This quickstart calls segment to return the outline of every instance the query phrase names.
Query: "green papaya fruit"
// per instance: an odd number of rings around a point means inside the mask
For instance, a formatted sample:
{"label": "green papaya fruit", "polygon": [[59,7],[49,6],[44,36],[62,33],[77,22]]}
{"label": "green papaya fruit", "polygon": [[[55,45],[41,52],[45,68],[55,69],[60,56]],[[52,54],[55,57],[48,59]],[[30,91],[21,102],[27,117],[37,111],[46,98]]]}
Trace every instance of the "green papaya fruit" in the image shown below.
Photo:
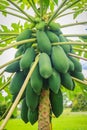
{"label": "green papaya fruit", "polygon": [[28,120],[32,125],[35,124],[38,119],[38,109],[36,108],[33,112],[32,109],[28,109]]}
{"label": "green papaya fruit", "polygon": [[[17,97],[18,93],[13,95],[12,96],[12,101],[11,99],[12,103],[13,103]],[[24,97],[25,99],[25,90],[24,92],[20,100],[21,101]]]}
{"label": "green papaya fruit", "polygon": [[52,111],[56,117],[58,117],[62,114],[63,110],[63,96],[61,91],[60,88],[57,94],[55,94],[55,93],[51,91],[50,94],[50,99],[52,110]]}
{"label": "green papaya fruit", "polygon": [[59,90],[61,85],[61,80],[60,75],[57,71],[56,73],[56,70],[53,70],[53,72],[51,76],[50,76],[48,80],[49,84],[49,88],[55,93],[58,93]]}
{"label": "green papaya fruit", "polygon": [[61,46],[57,46],[55,47],[56,46],[52,47],[52,52],[51,56],[52,62],[54,67],[58,72],[65,73],[68,71],[69,67],[69,62],[68,58],[65,53]]}
{"label": "green papaya fruit", "polygon": [[26,123],[28,122],[28,116],[27,118],[28,110],[28,109],[25,98],[24,98],[22,102],[21,111],[21,116],[22,120]]}
{"label": "green papaya fruit", "polygon": [[43,30],[45,28],[46,24],[44,21],[40,21],[40,22],[36,24],[36,29],[39,30]]}
{"label": "green papaya fruit", "polygon": [[51,43],[58,42],[59,42],[59,39],[57,35],[51,31],[46,31],[46,33]]}
{"label": "green papaya fruit", "polygon": [[24,54],[25,51],[24,46],[23,44],[22,46],[20,46],[17,50],[15,54],[15,58],[21,56],[23,54]]}
{"label": "green papaya fruit", "polygon": [[[69,53],[71,50],[71,45],[65,44],[61,45],[61,46],[66,53]],[[67,42],[67,40],[63,35],[59,35],[59,38],[60,42]]]}
{"label": "green papaya fruit", "polygon": [[32,87],[31,86],[30,81],[27,85],[26,90],[26,103],[28,107],[29,108],[33,111],[37,108],[39,101],[39,96],[34,92]]}
{"label": "green papaya fruit", "polygon": [[29,48],[25,51],[25,52],[23,56],[20,61],[20,68],[23,70],[29,68],[30,68],[31,65],[34,60],[35,56],[35,52],[33,47]]}
{"label": "green papaya fruit", "polygon": [[10,84],[9,88],[12,95],[14,95],[18,94],[18,93],[20,90],[24,82],[25,78],[24,73],[22,72],[16,72],[11,81]]}
{"label": "green papaya fruit", "polygon": [[69,71],[74,71],[75,67],[74,68],[74,63],[69,59],[71,58],[68,58],[69,62]]}
{"label": "green papaya fruit", "polygon": [[49,78],[52,74],[52,67],[51,63],[50,58],[46,53],[42,53],[40,54],[39,63],[39,69],[40,75],[44,78]]}
{"label": "green papaya fruit", "polygon": [[[32,30],[31,30],[27,28],[28,29],[26,29],[17,36],[16,40],[17,42],[20,41],[28,39],[30,39],[32,35]],[[22,45],[18,45],[17,48],[18,48]],[[23,46],[26,47],[26,44],[29,44],[27,43]],[[31,43],[29,41],[30,46],[29,47],[31,46]]]}
{"label": "green papaya fruit", "polygon": [[82,66],[80,62],[78,62],[80,61],[75,58],[71,56],[69,56],[70,60],[73,62],[74,66],[74,71],[76,71],[81,72],[82,70]]}
{"label": "green papaya fruit", "polygon": [[18,35],[16,39],[16,41],[20,41],[25,40],[30,38],[32,34],[32,30],[28,29],[26,29]]}
{"label": "green papaya fruit", "polygon": [[39,29],[36,33],[37,41],[38,49],[42,52],[44,52],[48,54],[49,56],[51,53],[51,44],[49,39],[45,31],[39,31]]}
{"label": "green papaya fruit", "polygon": [[61,74],[61,84],[66,88],[70,90],[74,90],[75,86],[74,81],[72,79],[70,74],[68,73],[64,73],[66,74]]}
{"label": "green papaya fruit", "polygon": [[39,65],[37,65],[33,72],[31,76],[30,83],[31,81],[31,85],[34,91],[37,95],[40,95],[42,89],[43,83],[42,77],[41,76],[39,72]]}
{"label": "green papaya fruit", "polygon": [[50,30],[55,31],[59,31],[60,25],[59,23],[56,23],[52,21],[52,23],[51,21],[49,25],[50,29]]}
{"label": "green papaya fruit", "polygon": [[72,73],[71,71],[71,74],[72,76],[81,80],[84,80],[84,76],[82,72],[73,71]]}
{"label": "green papaya fruit", "polygon": [[5,69],[6,72],[12,73],[20,71],[20,68],[19,61],[20,60],[16,61],[8,65]]}

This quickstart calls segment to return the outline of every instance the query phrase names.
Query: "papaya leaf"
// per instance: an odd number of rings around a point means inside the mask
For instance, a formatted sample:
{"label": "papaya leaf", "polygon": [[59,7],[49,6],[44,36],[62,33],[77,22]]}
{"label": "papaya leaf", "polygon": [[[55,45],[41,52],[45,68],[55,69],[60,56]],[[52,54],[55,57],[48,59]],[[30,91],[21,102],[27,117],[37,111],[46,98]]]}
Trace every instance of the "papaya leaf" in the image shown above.
{"label": "papaya leaf", "polygon": [[[1,0],[0,1],[0,5],[1,3],[4,7],[5,4],[5,6],[9,6],[9,3],[7,1]],[[1,5],[0,7],[1,9]]]}
{"label": "papaya leaf", "polygon": [[79,38],[85,42],[87,42],[87,36],[80,36]]}
{"label": "papaya leaf", "polygon": [[53,13],[54,9],[54,3],[50,1],[50,9]]}
{"label": "papaya leaf", "polygon": [[87,58],[87,52],[85,52],[84,55],[85,58]]}
{"label": "papaya leaf", "polygon": [[43,1],[45,6],[48,7],[49,5],[49,0],[45,0]]}
{"label": "papaya leaf", "polygon": [[58,5],[58,0],[54,0],[55,4]]}
{"label": "papaya leaf", "polygon": [[20,29],[22,32],[23,28],[23,27],[20,23],[20,22],[16,23],[12,23],[11,25],[12,29],[12,32],[20,32]]}

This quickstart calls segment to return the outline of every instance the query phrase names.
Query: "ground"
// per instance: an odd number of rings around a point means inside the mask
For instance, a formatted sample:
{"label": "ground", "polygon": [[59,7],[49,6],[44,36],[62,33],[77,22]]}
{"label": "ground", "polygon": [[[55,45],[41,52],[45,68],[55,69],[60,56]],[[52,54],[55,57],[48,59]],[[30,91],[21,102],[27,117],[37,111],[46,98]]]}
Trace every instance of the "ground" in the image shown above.
{"label": "ground", "polygon": [[[70,112],[69,108],[67,111],[67,108],[59,118],[54,118],[54,117],[53,115],[52,124],[52,130],[87,130],[87,112]],[[37,123],[33,126],[29,124],[31,123],[26,124],[20,119],[11,119],[6,126],[5,130],[20,130],[18,129],[23,130],[37,130],[38,125]]]}

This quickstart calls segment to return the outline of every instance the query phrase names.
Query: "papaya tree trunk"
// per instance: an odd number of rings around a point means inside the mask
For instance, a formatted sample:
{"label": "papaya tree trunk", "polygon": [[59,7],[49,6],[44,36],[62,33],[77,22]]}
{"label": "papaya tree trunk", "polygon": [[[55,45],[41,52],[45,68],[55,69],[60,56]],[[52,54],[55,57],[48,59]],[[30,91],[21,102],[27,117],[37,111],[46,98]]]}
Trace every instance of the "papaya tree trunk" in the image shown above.
{"label": "papaya tree trunk", "polygon": [[41,93],[39,107],[39,111],[38,124],[38,130],[51,130],[51,126],[50,123],[51,125],[50,120],[50,105],[49,94],[49,90],[47,90],[43,89]]}

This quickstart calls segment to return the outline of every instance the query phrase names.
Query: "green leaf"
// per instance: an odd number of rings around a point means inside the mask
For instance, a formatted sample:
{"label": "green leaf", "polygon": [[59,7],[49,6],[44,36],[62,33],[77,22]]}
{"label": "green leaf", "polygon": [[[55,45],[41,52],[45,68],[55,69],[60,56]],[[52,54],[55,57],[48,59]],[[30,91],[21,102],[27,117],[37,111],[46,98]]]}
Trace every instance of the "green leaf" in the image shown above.
{"label": "green leaf", "polygon": [[54,9],[54,3],[52,2],[50,2],[50,9],[53,13]]}
{"label": "green leaf", "polygon": [[43,0],[45,6],[48,7],[49,5],[49,0]]}
{"label": "green leaf", "polygon": [[43,4],[42,2],[43,6],[43,13],[47,13],[46,12],[48,8],[49,4],[50,1],[48,0],[43,0]]}
{"label": "green leaf", "polygon": [[19,31],[24,29],[23,28],[21,24],[20,23],[20,22],[16,23],[12,23],[11,25],[12,29],[12,32],[21,32]]}
{"label": "green leaf", "polygon": [[80,36],[79,38],[85,42],[87,42],[87,36]]}
{"label": "green leaf", "polygon": [[85,52],[84,55],[85,58],[87,58],[87,52]]}
{"label": "green leaf", "polygon": [[2,4],[8,6],[9,6],[9,3],[7,1],[1,0],[0,0],[0,4]]}
{"label": "green leaf", "polygon": [[9,32],[9,28],[8,30],[7,26],[3,25],[1,25],[1,29],[2,28],[4,32]]}
{"label": "green leaf", "polygon": [[58,5],[58,0],[54,0],[55,4]]}

